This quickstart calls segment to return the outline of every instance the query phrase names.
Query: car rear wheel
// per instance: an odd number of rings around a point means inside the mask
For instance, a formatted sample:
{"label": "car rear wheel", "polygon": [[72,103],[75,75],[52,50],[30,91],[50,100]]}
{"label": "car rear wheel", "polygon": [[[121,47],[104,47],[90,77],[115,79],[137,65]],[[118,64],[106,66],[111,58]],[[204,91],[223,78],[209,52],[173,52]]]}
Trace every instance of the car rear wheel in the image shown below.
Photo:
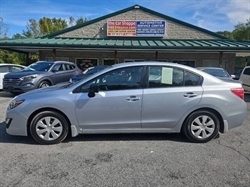
{"label": "car rear wheel", "polygon": [[38,113],[32,120],[30,126],[30,132],[32,136],[38,143],[43,144],[54,144],[59,143],[65,139],[66,138],[69,131],[69,125],[67,121],[64,116],[57,112],[49,111],[45,111]]}
{"label": "car rear wheel", "polygon": [[43,88],[51,86],[51,84],[47,81],[43,81],[39,84],[38,88]]}
{"label": "car rear wheel", "polygon": [[184,122],[182,130],[186,137],[192,141],[192,142],[199,143],[205,143],[213,139],[218,135],[219,131],[220,123],[218,117],[213,113],[209,111],[205,110],[200,110],[192,113]]}

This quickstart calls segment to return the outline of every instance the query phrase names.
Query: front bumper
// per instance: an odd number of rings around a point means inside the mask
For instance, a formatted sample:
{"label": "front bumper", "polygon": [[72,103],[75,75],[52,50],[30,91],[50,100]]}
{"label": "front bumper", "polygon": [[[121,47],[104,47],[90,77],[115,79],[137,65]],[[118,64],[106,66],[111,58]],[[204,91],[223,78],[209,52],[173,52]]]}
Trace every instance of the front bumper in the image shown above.
{"label": "front bumper", "polygon": [[3,85],[3,90],[8,92],[15,93],[22,93],[30,91],[36,89],[36,85],[35,85],[32,83],[27,83],[24,85]]}
{"label": "front bumper", "polygon": [[27,129],[27,124],[28,118],[21,113],[17,110],[16,109],[12,109],[12,110],[7,111],[6,116],[6,121],[5,119],[6,126],[6,130],[8,134],[13,135],[24,136],[28,136]]}

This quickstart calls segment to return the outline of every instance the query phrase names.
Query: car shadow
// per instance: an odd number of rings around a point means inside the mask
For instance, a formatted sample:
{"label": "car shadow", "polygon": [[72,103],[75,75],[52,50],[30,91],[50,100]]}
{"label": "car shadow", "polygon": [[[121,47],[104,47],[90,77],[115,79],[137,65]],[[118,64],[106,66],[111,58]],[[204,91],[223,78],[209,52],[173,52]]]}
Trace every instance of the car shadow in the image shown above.
{"label": "car shadow", "polygon": [[0,90],[0,97],[11,98],[16,97],[14,95],[8,92],[7,92]]}
{"label": "car shadow", "polygon": [[183,135],[179,133],[171,133],[173,134],[167,133],[128,133],[118,134],[114,133],[116,134],[83,134],[73,138],[74,137],[67,137],[62,143],[76,142],[86,141],[84,142],[91,141],[169,141],[186,143],[190,143],[190,141]]}
{"label": "car shadow", "polygon": [[[124,134],[88,134],[80,135],[76,137],[72,137],[68,136],[62,143],[80,142],[97,141],[169,141],[186,143],[190,143],[190,142],[184,135],[177,133],[170,134],[166,133],[143,133],[145,134],[139,133],[128,133]],[[39,144],[34,141],[32,137],[18,136],[13,136],[8,134],[7,135],[5,122],[1,122],[0,125],[0,143],[4,143],[25,144]]]}

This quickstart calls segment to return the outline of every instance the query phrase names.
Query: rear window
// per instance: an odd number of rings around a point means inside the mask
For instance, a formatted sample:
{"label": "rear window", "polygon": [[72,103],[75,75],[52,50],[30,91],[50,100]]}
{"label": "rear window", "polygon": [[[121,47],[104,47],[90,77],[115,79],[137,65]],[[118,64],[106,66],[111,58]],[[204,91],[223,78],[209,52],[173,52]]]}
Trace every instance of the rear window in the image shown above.
{"label": "rear window", "polygon": [[244,72],[243,73],[243,74],[248,75],[250,75],[250,68],[245,68]]}

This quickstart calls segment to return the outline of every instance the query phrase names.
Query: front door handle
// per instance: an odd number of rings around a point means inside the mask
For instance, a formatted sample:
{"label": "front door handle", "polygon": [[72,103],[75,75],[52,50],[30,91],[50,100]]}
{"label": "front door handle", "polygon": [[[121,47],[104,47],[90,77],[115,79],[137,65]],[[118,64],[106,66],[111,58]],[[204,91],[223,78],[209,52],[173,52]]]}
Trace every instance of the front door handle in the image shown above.
{"label": "front door handle", "polygon": [[183,96],[188,98],[192,98],[197,96],[199,94],[195,94],[192,92],[187,92],[189,93],[185,93]]}
{"label": "front door handle", "polygon": [[133,101],[141,100],[140,99],[140,97],[134,96],[129,96],[126,100],[130,102]]}

